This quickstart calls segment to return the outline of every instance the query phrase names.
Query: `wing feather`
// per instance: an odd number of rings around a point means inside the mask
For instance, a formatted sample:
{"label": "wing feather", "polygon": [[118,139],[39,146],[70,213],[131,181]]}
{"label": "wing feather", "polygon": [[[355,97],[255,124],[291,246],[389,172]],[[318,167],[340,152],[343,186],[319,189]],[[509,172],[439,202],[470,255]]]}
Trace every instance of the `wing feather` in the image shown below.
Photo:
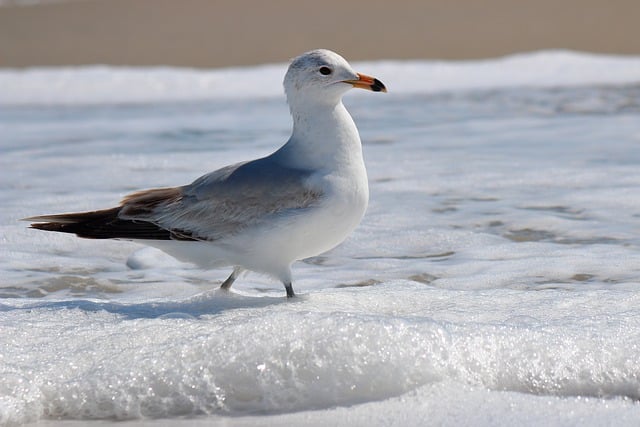
{"label": "wing feather", "polygon": [[32,217],[25,220],[35,221],[30,227],[44,230],[73,233],[81,237],[94,238],[116,238],[170,240],[199,240],[214,241],[239,232],[247,228],[264,224],[275,216],[309,208],[320,201],[323,193],[308,184],[310,172],[279,166],[270,157],[226,167],[204,176],[187,186],[146,190],[127,195],[118,207],[97,211]]}
{"label": "wing feather", "polygon": [[246,228],[260,225],[273,216],[308,208],[317,203],[322,197],[322,192],[307,183],[310,172],[276,166],[266,158],[251,162],[238,164],[221,169],[200,178],[190,185],[173,189],[159,189],[140,192],[127,196],[123,201],[122,209],[119,215],[123,219],[148,221],[168,230],[179,230],[194,239],[213,241],[239,232]]}

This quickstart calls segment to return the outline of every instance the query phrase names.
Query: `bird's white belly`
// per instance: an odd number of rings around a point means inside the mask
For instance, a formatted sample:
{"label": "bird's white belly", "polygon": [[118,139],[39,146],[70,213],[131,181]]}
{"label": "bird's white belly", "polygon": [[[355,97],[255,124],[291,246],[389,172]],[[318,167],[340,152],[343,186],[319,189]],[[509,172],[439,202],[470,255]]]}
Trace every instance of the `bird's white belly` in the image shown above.
{"label": "bird's white belly", "polygon": [[232,246],[236,248],[233,252],[241,258],[239,264],[253,270],[268,272],[274,266],[287,266],[294,261],[318,255],[333,248],[342,242],[356,227],[364,215],[368,202],[368,189],[365,176],[359,183],[350,182],[345,185],[333,185],[326,198],[318,205],[290,215],[284,215],[268,225],[249,230],[228,242]]}

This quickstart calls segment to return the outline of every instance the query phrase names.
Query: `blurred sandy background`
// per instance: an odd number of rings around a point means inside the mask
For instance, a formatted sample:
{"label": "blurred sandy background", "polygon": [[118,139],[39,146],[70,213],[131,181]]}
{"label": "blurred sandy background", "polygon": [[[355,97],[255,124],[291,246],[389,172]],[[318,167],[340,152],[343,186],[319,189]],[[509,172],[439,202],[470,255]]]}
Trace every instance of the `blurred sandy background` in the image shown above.
{"label": "blurred sandy background", "polygon": [[88,64],[141,65],[164,65],[198,67],[219,67],[284,61],[310,48],[323,47],[335,50],[352,60],[428,58],[455,59],[490,57],[517,52],[557,48],[620,54],[640,54],[640,0],[433,0],[415,1],[361,0],[355,1],[323,0],[307,1],[285,0],[258,1],[240,0],[81,0],[48,2],[20,6],[12,5],[16,0],[4,0],[0,12],[0,67],[15,67]]}

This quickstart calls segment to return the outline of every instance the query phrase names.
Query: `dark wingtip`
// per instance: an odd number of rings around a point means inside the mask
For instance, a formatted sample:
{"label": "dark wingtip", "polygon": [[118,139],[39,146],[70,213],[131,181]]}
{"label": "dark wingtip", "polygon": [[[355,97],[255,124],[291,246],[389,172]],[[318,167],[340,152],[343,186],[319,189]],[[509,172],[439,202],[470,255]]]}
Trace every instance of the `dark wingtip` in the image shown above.
{"label": "dark wingtip", "polygon": [[45,223],[31,223],[28,228],[35,229],[49,231],[64,231],[64,224],[53,222],[49,222]]}

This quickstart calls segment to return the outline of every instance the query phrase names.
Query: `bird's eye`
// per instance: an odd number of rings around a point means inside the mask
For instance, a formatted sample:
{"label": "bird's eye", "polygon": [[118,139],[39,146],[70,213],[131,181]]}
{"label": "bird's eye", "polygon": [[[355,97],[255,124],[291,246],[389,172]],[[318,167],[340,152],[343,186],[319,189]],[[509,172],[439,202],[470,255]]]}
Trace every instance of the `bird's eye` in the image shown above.
{"label": "bird's eye", "polygon": [[322,66],[319,70],[319,72],[323,75],[328,75],[332,73],[332,69],[326,66]]}

